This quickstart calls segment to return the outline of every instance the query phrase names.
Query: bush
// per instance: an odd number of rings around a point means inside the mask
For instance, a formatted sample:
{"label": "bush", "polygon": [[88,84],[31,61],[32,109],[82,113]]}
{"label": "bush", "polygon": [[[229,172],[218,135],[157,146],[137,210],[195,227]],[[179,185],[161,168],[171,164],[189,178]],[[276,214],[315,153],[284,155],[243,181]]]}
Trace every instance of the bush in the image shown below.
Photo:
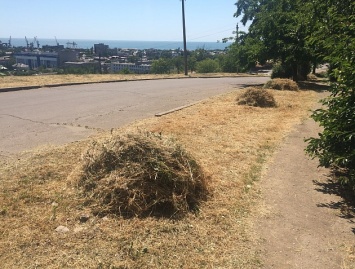
{"label": "bush", "polygon": [[246,105],[260,107],[276,107],[277,105],[275,100],[272,94],[271,93],[264,89],[259,89],[251,87],[250,87],[246,89],[246,90],[242,95],[237,98],[237,104],[242,105]]}
{"label": "bush", "polygon": [[151,133],[139,133],[113,137],[101,143],[94,142],[83,156],[79,169],[78,182],[89,202],[93,202],[94,213],[99,215],[112,214],[128,217],[139,216],[137,217],[152,216],[181,217],[191,210],[196,210],[201,200],[205,199],[207,194],[206,178],[200,167],[193,158],[171,139]]}
{"label": "bush", "polygon": [[299,89],[297,83],[292,80],[288,79],[280,79],[276,78],[276,79],[269,80],[264,86],[263,88],[268,89],[283,90],[294,91],[298,91]]}
{"label": "bush", "polygon": [[205,59],[205,60],[198,62],[197,65],[196,69],[197,73],[215,73],[220,71],[220,67],[218,61],[216,60],[209,59]]}

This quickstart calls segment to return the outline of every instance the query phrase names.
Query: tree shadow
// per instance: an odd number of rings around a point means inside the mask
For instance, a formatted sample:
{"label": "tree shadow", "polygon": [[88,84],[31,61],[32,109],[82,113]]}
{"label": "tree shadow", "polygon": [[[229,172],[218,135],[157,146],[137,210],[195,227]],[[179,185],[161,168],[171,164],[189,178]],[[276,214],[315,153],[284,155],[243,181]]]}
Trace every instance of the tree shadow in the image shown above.
{"label": "tree shadow", "polygon": [[297,83],[300,89],[303,90],[312,90],[318,92],[322,92],[331,90],[330,89],[330,85],[323,83],[325,82],[317,81],[301,81]]}
{"label": "tree shadow", "polygon": [[[355,225],[355,200],[354,191],[350,190],[335,179],[334,175],[330,175],[330,176],[326,182],[322,182],[314,180],[313,182],[315,186],[315,190],[321,192],[325,194],[334,195],[341,197],[341,200],[337,202],[321,203],[317,204],[317,207],[321,207],[333,209],[339,211],[338,216],[341,218],[347,219],[349,222]],[[351,229],[355,235],[355,227]]]}

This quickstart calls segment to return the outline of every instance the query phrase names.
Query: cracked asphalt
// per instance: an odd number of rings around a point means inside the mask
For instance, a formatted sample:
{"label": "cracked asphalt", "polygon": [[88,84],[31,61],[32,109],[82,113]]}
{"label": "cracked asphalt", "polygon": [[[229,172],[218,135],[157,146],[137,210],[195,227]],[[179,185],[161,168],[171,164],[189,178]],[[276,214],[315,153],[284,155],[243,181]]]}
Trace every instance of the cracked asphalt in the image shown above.
{"label": "cracked asphalt", "polygon": [[6,92],[0,93],[0,155],[7,156],[48,144],[58,145],[79,140],[94,134],[101,130],[107,130],[125,125],[136,120],[151,117],[156,114],[199,101],[215,95],[221,94],[244,86],[264,83],[270,78],[266,77],[234,77],[232,78],[199,78],[121,82],[115,83],[92,84],[51,88],[42,88],[22,91]]}

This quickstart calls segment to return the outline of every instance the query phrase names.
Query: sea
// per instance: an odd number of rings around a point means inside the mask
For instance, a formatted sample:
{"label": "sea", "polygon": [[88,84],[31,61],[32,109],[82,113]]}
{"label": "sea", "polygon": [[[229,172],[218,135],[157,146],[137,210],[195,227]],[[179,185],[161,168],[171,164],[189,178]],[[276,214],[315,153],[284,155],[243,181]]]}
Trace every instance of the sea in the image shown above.
{"label": "sea", "polygon": [[[153,49],[167,50],[174,49],[183,49],[183,41],[138,41],[116,40],[106,40],[84,39],[57,39],[57,42],[65,47],[73,47],[74,43],[76,48],[88,49],[92,48],[94,44],[103,43],[111,48],[130,49],[137,49],[141,50],[154,48]],[[209,50],[223,50],[232,43],[212,42],[205,42],[187,41],[187,49],[190,50],[202,49]],[[26,47],[26,42],[25,38],[12,38],[11,41],[12,46],[17,47]],[[56,46],[56,39],[45,39],[37,38],[40,45],[40,48],[44,45]],[[29,43],[33,42],[35,47],[38,46],[34,39],[28,38]],[[0,38],[3,43],[8,43],[9,38]]]}

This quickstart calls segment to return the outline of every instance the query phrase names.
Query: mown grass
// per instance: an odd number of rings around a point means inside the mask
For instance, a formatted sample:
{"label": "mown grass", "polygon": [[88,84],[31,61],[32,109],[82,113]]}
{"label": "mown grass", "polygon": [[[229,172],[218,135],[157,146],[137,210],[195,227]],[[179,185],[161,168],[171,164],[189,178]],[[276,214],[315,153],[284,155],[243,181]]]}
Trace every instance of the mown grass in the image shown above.
{"label": "mown grass", "polygon": [[[93,139],[101,141],[124,132],[146,131],[174,137],[210,176],[211,197],[199,206],[199,211],[190,213],[182,219],[157,218],[153,217],[124,219],[116,216],[95,216],[79,190],[76,180],[71,180],[71,175],[85,150],[92,141],[87,140],[24,154],[3,164],[0,169],[0,235],[0,253],[3,268],[256,268],[260,266],[259,257],[255,247],[257,243],[251,230],[249,217],[259,193],[253,189],[253,182],[259,178],[265,163],[273,150],[294,126],[307,116],[309,110],[317,100],[317,94],[313,91],[274,91],[273,94],[278,106],[274,108],[263,108],[237,105],[236,100],[242,91],[236,90],[230,93],[215,97],[175,113],[142,121],[100,136]],[[62,233],[54,230],[60,225],[68,227],[70,232]],[[88,216],[88,221],[81,221],[83,215]]]}

